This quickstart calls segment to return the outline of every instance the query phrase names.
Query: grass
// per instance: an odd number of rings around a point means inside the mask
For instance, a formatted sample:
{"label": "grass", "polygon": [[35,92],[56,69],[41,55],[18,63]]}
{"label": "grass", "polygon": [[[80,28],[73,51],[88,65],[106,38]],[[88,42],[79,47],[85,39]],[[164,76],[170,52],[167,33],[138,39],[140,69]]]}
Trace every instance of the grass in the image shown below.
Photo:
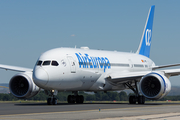
{"label": "grass", "polygon": [[41,101],[27,100],[18,100],[16,101],[0,101],[0,103],[46,103],[48,101]]}
{"label": "grass", "polygon": [[[0,103],[45,103],[48,101],[44,100],[46,101],[42,101],[28,100],[18,100],[16,101],[0,101]],[[116,103],[130,103],[127,101],[84,101],[84,103],[113,103],[111,104]],[[147,101],[144,103],[180,103],[180,101]],[[67,103],[67,101],[58,101],[58,103]]]}

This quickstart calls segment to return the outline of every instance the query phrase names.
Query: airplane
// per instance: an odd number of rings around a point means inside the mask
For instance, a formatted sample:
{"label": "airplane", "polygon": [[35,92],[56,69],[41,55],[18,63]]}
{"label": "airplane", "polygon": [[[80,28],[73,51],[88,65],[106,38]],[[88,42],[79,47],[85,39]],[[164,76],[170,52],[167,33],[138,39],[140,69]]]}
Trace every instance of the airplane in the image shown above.
{"label": "airplane", "polygon": [[7,70],[18,71],[19,73],[12,77],[9,83],[9,87],[11,94],[18,98],[23,99],[32,97],[39,93],[40,89],[44,89],[45,93],[50,96],[47,100],[47,105],[56,105],[57,101],[56,96],[58,92],[63,91],[70,91],[74,94],[67,97],[67,103],[76,103],[80,104],[84,102],[84,98],[82,95],[78,95],[79,91],[95,92],[102,91],[106,92],[109,91],[118,91],[128,89],[130,89],[136,94],[129,97],[129,104],[144,104],[146,98],[153,100],[157,100],[162,98],[170,92],[171,88],[171,84],[168,77],[180,75],[180,69],[168,69],[162,70],[161,68],[173,67],[174,66],[179,66],[180,64],[175,64],[160,66],[156,66],[154,62],[149,58],[150,54],[151,41],[152,35],[153,22],[155,7],[153,4],[150,8],[145,25],[140,43],[136,53],[120,52],[115,51],[97,50],[89,49],[88,47],[74,48],[57,48],[49,50],[40,55],[33,69],[26,68],[14,66],[4,65],[0,64],[0,68]]}

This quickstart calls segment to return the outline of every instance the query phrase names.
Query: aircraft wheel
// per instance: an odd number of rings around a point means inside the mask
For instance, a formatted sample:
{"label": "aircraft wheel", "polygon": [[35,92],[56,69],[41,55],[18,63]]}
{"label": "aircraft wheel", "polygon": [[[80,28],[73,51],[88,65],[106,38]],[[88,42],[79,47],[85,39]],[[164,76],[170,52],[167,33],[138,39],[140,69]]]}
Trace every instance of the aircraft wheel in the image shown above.
{"label": "aircraft wheel", "polygon": [[136,104],[136,96],[130,96],[129,99],[129,104]]}
{"label": "aircraft wheel", "polygon": [[72,103],[72,96],[70,95],[69,94],[67,99],[68,103]]}
{"label": "aircraft wheel", "polygon": [[51,100],[51,98],[48,98],[47,101],[47,105],[52,105]]}
{"label": "aircraft wheel", "polygon": [[82,95],[78,96],[80,95],[75,96],[73,95],[69,95],[67,99],[67,102],[72,104],[73,103],[77,102],[75,103],[80,104],[82,104],[84,101],[84,97]]}
{"label": "aircraft wheel", "polygon": [[83,95],[78,96],[80,97],[80,103],[82,104],[84,102],[84,98]]}
{"label": "aircraft wheel", "polygon": [[58,100],[55,98],[53,98],[52,104],[55,105],[57,105]]}
{"label": "aircraft wheel", "polygon": [[76,103],[82,104],[84,102],[84,98],[81,94],[80,96],[76,96]]}
{"label": "aircraft wheel", "polygon": [[76,101],[76,96],[72,95],[72,103],[74,104]]}
{"label": "aircraft wheel", "polygon": [[73,95],[68,95],[67,101],[69,102],[67,103],[71,103],[71,104],[76,102],[76,97]]}
{"label": "aircraft wheel", "polygon": [[81,99],[80,96],[76,96],[76,102],[77,104],[81,103]]}
{"label": "aircraft wheel", "polygon": [[138,104],[144,104],[145,102],[145,97],[143,96],[138,96]]}

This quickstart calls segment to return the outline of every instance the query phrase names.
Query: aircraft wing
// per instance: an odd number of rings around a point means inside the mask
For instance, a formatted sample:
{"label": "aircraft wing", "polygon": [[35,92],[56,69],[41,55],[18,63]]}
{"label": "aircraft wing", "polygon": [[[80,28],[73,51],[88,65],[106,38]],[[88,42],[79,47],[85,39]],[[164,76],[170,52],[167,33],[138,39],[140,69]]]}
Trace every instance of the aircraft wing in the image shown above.
{"label": "aircraft wing", "polygon": [[117,84],[119,83],[123,83],[135,80],[140,81],[142,77],[152,72],[160,72],[164,73],[167,78],[168,76],[168,78],[172,76],[176,76],[180,75],[180,69],[169,69],[165,70],[157,70],[155,71],[151,70],[153,71],[148,71],[134,72],[130,72],[114,73],[108,74],[106,78],[109,82]]}
{"label": "aircraft wing", "polygon": [[152,71],[153,70],[164,68],[171,67],[180,66],[180,64],[171,64],[169,65],[157,66],[152,67]]}
{"label": "aircraft wing", "polygon": [[169,69],[167,70],[162,70],[160,71],[164,72],[167,77],[173,76],[177,76],[180,75],[180,69]]}
{"label": "aircraft wing", "polygon": [[15,66],[5,65],[0,64],[0,69],[11,70],[11,71],[24,72],[28,72],[26,71],[31,72],[33,71],[33,69],[20,67]]}
{"label": "aircraft wing", "polygon": [[[180,69],[168,69],[166,70],[157,70],[163,72],[164,72],[167,77],[180,75]],[[152,70],[155,70],[164,68],[171,67],[180,66],[180,64],[172,64],[168,65],[158,66],[152,67]]]}
{"label": "aircraft wing", "polygon": [[114,73],[108,74],[109,75],[105,78],[108,80],[110,81],[108,82],[115,83],[117,84],[118,83],[123,83],[134,80],[138,80],[138,81],[145,75],[149,73],[151,73],[151,71],[143,71],[139,72],[124,72],[120,73],[116,72],[118,73]]}

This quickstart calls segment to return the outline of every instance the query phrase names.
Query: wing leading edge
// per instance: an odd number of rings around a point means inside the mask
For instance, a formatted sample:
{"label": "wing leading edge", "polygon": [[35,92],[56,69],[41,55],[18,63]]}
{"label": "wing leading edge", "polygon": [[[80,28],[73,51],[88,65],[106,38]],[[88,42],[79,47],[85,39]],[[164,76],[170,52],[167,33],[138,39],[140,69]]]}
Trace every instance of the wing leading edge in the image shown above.
{"label": "wing leading edge", "polygon": [[11,70],[11,71],[24,72],[33,72],[33,69],[21,67],[13,66],[8,65],[4,65],[0,64],[0,69]]}

